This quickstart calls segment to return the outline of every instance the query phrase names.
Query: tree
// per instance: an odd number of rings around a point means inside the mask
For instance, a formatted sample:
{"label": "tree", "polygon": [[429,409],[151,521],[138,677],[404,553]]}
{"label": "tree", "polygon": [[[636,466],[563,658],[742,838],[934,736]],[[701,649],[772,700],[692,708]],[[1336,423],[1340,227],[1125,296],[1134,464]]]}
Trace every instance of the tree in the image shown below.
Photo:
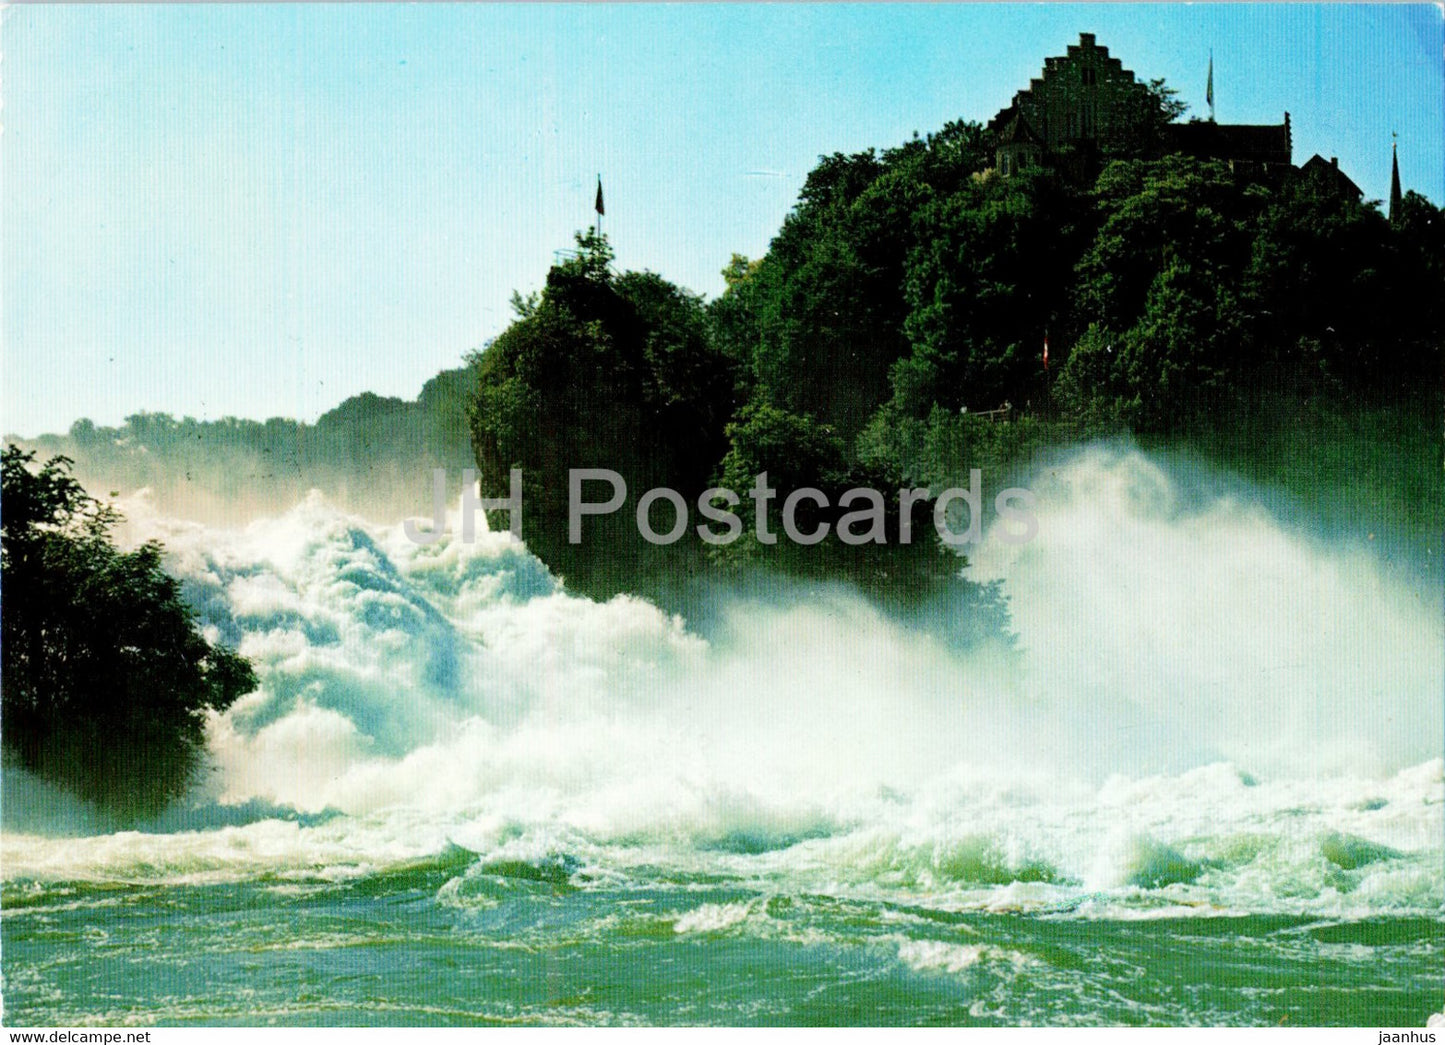
{"label": "tree", "polygon": [[1153,100],[1158,119],[1165,123],[1176,122],[1188,112],[1188,104],[1179,99],[1177,89],[1167,85],[1164,78],[1153,78],[1147,85],[1147,89]]}
{"label": "tree", "polygon": [[179,583],[161,569],[162,548],[152,541],[131,552],[120,552],[109,540],[118,515],[89,496],[70,473],[70,460],[59,456],[34,469],[34,454],[10,445],[3,453],[3,516],[0,520],[0,629],[3,633],[3,743],[5,751],[31,772],[125,815],[154,813],[187,790],[200,763],[207,713],[223,710],[257,685],[248,661],[204,639],[181,596]]}
{"label": "tree", "polygon": [[[1374,383],[1410,332],[1402,327],[1422,328],[1424,302],[1398,298],[1405,273],[1393,271],[1390,230],[1383,216],[1370,207],[1343,194],[1326,191],[1313,179],[1297,179],[1277,193],[1258,221],[1250,262],[1242,285],[1250,303],[1250,311],[1262,316],[1261,343],[1282,353],[1279,364],[1304,363],[1312,370],[1322,368],[1328,378],[1361,388]],[[1318,345],[1318,363],[1293,351],[1303,338]]]}
{"label": "tree", "polygon": [[[523,471],[524,536],[530,549],[579,591],[602,597],[648,586],[648,575],[690,568],[687,556],[700,552],[690,534],[675,546],[650,544],[641,537],[632,509],[646,490],[665,485],[693,504],[725,448],[724,426],[735,405],[737,364],[713,346],[702,300],[651,273],[613,273],[607,240],[590,231],[577,237],[578,255],[551,268],[542,293],[519,301],[518,319],[476,358],[477,387],[468,412],[484,497],[507,497],[512,467]],[[581,544],[571,544],[568,532],[569,471],[588,468],[616,471],[626,483],[629,503],[614,513],[588,518]]]}
{"label": "tree", "polygon": [[1188,105],[1179,99],[1177,90],[1167,85],[1164,79],[1156,78],[1140,85],[1140,89],[1131,92],[1121,101],[1102,151],[1107,156],[1117,158],[1137,158],[1157,156],[1166,148],[1166,125],[1176,122],[1188,112]]}
{"label": "tree", "polygon": [[1092,422],[1126,423],[1138,431],[1175,431],[1210,417],[1261,361],[1258,346],[1261,309],[1244,287],[1260,216],[1272,197],[1264,186],[1241,184],[1223,164],[1174,156],[1158,160],[1115,161],[1103,170],[1094,187],[1095,233],[1075,268],[1071,327],[1084,332],[1059,369],[1056,399],[1078,417]]}
{"label": "tree", "polygon": [[927,418],[933,407],[991,409],[1007,401],[1021,405],[1039,394],[1039,354],[1043,340],[1064,308],[1072,264],[1079,248],[1075,214],[1081,208],[1066,180],[1036,167],[1009,179],[990,179],[923,206],[913,221],[919,241],[907,265],[906,292],[910,308],[905,325],[912,351],[895,363],[891,373],[893,407],[906,416]]}
{"label": "tree", "polygon": [[[795,415],[765,404],[749,404],[726,430],[731,443],[714,484],[737,494],[741,501],[732,509],[742,522],[741,535],[733,542],[710,549],[714,562],[728,569],[759,568],[814,580],[848,580],[883,605],[904,606],[916,604],[951,586],[960,591],[973,587],[957,578],[966,561],[940,545],[933,523],[933,501],[925,498],[909,504],[909,541],[901,539],[900,478],[883,464],[848,464],[843,441],[834,430],[808,415]],[[784,531],[783,506],[790,493],[807,487],[822,493],[826,506],[809,497],[798,502],[793,526],[807,536],[826,525],[828,534],[812,545],[791,540]],[[840,527],[847,515],[881,506],[881,526],[871,532],[863,519],[849,524],[851,535],[870,539],[855,545],[840,540]],[[761,528],[776,539],[770,544],[758,540],[760,505],[749,493],[762,473],[776,496],[767,499]],[[846,496],[851,491],[877,491],[876,504],[868,495]]]}
{"label": "tree", "polygon": [[723,297],[714,314],[727,319],[729,344],[750,345],[756,385],[753,398],[790,413],[811,415],[849,443],[890,393],[889,369],[910,350],[904,324],[910,308],[904,292],[909,254],[920,247],[917,218],[938,194],[962,191],[991,154],[984,132],[977,124],[954,123],[927,139],[915,138],[878,156],[871,150],[849,156],[838,154],[822,158],[808,177],[798,203],[759,264]]}

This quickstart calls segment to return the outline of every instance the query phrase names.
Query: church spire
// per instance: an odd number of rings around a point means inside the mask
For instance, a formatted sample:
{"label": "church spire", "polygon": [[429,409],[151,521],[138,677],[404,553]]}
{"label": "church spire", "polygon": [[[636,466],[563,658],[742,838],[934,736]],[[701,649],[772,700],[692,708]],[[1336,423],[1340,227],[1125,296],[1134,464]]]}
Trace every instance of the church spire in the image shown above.
{"label": "church spire", "polygon": [[[1402,194],[1398,167],[1397,140],[1392,140],[1392,171],[1391,188],[1388,217],[1390,222],[1394,223],[1400,219],[1402,211]],[[1392,134],[1392,139],[1396,139],[1397,135]]]}

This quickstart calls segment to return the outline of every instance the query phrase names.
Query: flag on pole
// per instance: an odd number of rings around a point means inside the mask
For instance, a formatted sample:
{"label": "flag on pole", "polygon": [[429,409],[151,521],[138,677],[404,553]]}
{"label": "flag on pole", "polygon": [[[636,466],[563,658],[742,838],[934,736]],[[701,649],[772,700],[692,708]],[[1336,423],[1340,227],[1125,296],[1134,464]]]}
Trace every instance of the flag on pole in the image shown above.
{"label": "flag on pole", "polygon": [[1209,59],[1206,98],[1210,111],[1211,121],[1214,117],[1214,90],[1212,48]]}
{"label": "flag on pole", "polygon": [[597,185],[597,189],[595,201],[595,211],[600,216],[605,214],[604,201],[602,185],[599,174]]}

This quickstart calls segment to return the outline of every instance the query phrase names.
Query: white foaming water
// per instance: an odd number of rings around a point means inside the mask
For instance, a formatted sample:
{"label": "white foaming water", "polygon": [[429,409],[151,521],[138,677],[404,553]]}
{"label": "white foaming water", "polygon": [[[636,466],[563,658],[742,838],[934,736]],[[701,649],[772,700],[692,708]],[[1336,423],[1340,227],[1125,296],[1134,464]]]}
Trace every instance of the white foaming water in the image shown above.
{"label": "white foaming water", "polygon": [[1227,759],[1256,772],[1387,771],[1441,754],[1440,702],[1445,671],[1445,632],[1438,587],[1405,584],[1401,573],[1384,570],[1363,542],[1327,546],[1276,519],[1250,500],[1248,487],[1223,485],[1217,476],[1190,483],[1146,455],[1116,448],[1093,448],[1035,476],[1041,538],[1023,547],[989,542],[975,561],[979,576],[1006,578],[1016,625],[1029,651],[1031,683],[1049,694],[1068,694],[1058,710],[1074,713],[1079,755],[1126,772],[1180,768]]}
{"label": "white foaming water", "polygon": [[674,922],[674,931],[678,934],[725,931],[739,925],[755,914],[758,904],[754,902],[724,904],[706,904],[685,913]]}
{"label": "white foaming water", "polygon": [[[543,862],[563,854],[602,875],[700,871],[861,895],[905,892],[946,906],[1143,913],[1181,910],[1438,910],[1442,901],[1441,623],[1435,602],[1359,548],[1328,546],[1262,512],[1243,491],[1207,491],[1138,451],[1104,448],[1078,452],[1037,476],[1039,537],[1021,548],[985,541],[972,574],[1004,581],[1023,652],[1012,662],[991,651],[962,652],[937,630],[902,625],[841,590],[804,602],[727,600],[706,640],[642,599],[592,602],[563,593],[539,563],[505,534],[417,547],[396,527],[366,525],[316,499],[233,532],[161,518],[127,504],[133,535],[162,539],[213,637],[233,643],[257,666],[262,687],[212,723],[213,765],[194,810],[157,830],[84,837],[85,814],[8,772],[5,877],[203,880],[268,873],[323,878],[361,874],[465,846],[487,861]],[[749,908],[725,904],[684,917],[676,931],[713,930]],[[949,966],[978,956],[918,952],[912,960]]]}
{"label": "white foaming water", "polygon": [[905,937],[896,937],[900,961],[919,971],[940,971],[959,973],[985,962],[1000,962],[1019,968],[1037,961],[1018,952],[982,945],[960,945],[931,940],[912,940]]}

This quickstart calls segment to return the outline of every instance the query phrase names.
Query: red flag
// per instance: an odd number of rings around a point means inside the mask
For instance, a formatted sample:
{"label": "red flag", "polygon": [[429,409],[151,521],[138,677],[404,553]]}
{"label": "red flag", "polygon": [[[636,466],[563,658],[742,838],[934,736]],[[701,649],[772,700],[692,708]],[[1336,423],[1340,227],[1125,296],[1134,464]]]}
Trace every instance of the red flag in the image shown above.
{"label": "red flag", "polygon": [[595,202],[595,210],[598,215],[604,215],[605,213],[602,184],[599,176],[598,180],[596,197]]}
{"label": "red flag", "polygon": [[1042,356],[1043,366],[1046,372],[1048,370],[1049,362],[1049,347],[1047,334],[1045,334],[1043,344],[1043,351]]}

